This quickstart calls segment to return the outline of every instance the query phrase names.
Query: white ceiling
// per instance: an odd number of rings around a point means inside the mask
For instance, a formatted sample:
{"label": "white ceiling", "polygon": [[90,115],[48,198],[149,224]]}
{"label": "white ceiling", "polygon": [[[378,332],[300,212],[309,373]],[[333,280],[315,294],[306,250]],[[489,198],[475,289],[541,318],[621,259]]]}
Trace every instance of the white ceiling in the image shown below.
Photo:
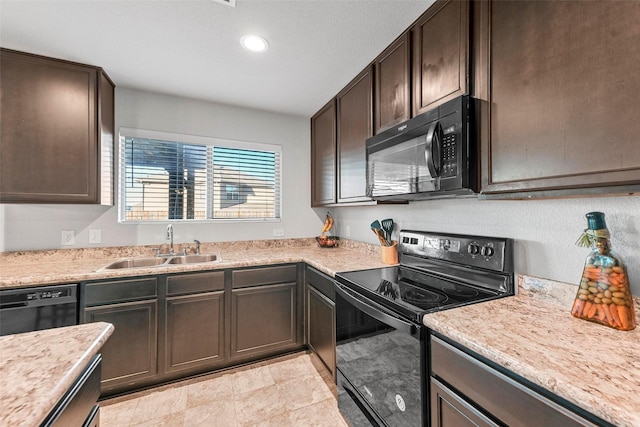
{"label": "white ceiling", "polygon": [[[103,67],[118,87],[133,88],[200,99],[227,104],[310,117],[367,65],[432,4],[434,0],[236,0],[236,6],[232,7],[210,0],[189,1],[89,0],[62,1],[0,0],[0,45],[4,47]],[[268,38],[271,47],[267,53],[253,54],[243,50],[239,43],[240,36],[252,32]]]}

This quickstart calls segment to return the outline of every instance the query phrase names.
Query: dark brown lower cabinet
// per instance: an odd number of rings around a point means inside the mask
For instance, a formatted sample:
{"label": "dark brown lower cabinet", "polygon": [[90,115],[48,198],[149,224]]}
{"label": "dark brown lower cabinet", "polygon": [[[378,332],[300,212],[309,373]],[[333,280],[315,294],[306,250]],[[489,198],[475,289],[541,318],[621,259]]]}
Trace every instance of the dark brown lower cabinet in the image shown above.
{"label": "dark brown lower cabinet", "polygon": [[80,323],[103,321],[113,324],[115,329],[112,335],[102,348],[102,373],[101,390],[103,395],[124,391],[148,384],[154,381],[158,373],[157,354],[158,342],[158,309],[159,305],[158,278],[151,276],[149,277],[131,278],[106,281],[82,283],[80,291]]}
{"label": "dark brown lower cabinet", "polygon": [[303,293],[298,290],[298,284],[302,283],[303,270],[301,264],[282,265],[237,269],[231,271],[231,336],[230,340],[231,360],[238,363],[303,348],[304,344],[302,324],[303,301]]}
{"label": "dark brown lower cabinet", "polygon": [[114,332],[102,349],[103,360],[101,389],[103,394],[132,387],[145,380],[152,379],[157,373],[157,298],[153,300],[119,303],[86,308],[84,312],[84,323],[103,321],[113,324],[115,328]]}
{"label": "dark brown lower cabinet", "polygon": [[163,314],[164,318],[159,348],[164,350],[160,357],[160,364],[163,368],[162,372],[168,375],[193,373],[213,368],[225,360],[225,294],[224,271],[174,275],[167,277],[166,296]]}
{"label": "dark brown lower cabinet", "polygon": [[308,346],[319,358],[324,364],[335,379],[336,371],[336,321],[335,296],[332,279],[314,269],[309,267],[306,271],[306,333]]}
{"label": "dark brown lower cabinet", "polygon": [[289,348],[298,344],[296,335],[297,325],[296,300],[297,283],[280,284],[259,286],[233,290],[232,298],[231,341],[231,353],[232,357],[251,355]]}
{"label": "dark brown lower cabinet", "polygon": [[184,371],[193,368],[213,366],[224,359],[224,291],[219,291],[201,294],[172,297],[168,297],[166,301],[166,315],[167,319],[165,332],[166,342],[165,349],[164,372]]}
{"label": "dark brown lower cabinet", "polygon": [[114,324],[115,331],[102,349],[103,361],[101,389],[103,397],[272,356],[304,348],[302,323],[303,293],[297,289],[302,282],[302,264],[288,265],[161,275],[82,283],[80,301],[80,323],[102,321]]}
{"label": "dark brown lower cabinet", "polygon": [[463,349],[432,335],[430,341],[431,372],[430,385],[430,398],[431,426],[436,427],[487,426],[503,425],[514,426],[529,426],[533,424],[543,426],[584,426],[611,425],[577,407],[570,408],[569,402],[563,403],[559,397],[536,390],[525,384],[513,374],[509,375],[490,366]]}

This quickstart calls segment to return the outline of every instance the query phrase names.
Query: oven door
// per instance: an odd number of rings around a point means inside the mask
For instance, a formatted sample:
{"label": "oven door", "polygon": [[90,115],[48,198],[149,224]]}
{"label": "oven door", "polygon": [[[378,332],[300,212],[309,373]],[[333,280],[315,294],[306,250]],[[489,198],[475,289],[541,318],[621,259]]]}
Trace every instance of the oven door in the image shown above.
{"label": "oven door", "polygon": [[424,328],[394,314],[371,300],[336,281],[336,342],[338,389],[338,405],[343,416],[353,426],[367,425],[367,419],[371,425],[390,426],[423,426],[425,422],[426,404],[421,376],[424,369],[421,339],[424,339]]}

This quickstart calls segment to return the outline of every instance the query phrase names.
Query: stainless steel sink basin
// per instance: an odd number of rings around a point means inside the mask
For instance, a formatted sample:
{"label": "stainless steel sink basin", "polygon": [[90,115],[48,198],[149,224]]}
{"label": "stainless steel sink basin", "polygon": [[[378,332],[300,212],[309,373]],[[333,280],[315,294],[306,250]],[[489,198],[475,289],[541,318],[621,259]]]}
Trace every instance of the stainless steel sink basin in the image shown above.
{"label": "stainless steel sink basin", "polygon": [[121,269],[128,268],[145,267],[156,266],[161,265],[167,262],[168,258],[164,257],[148,257],[144,258],[131,258],[121,259],[113,262],[102,268],[105,269]]}
{"label": "stainless steel sink basin", "polygon": [[102,270],[127,269],[133,268],[178,265],[179,265],[214,262],[221,262],[222,260],[219,253],[211,253],[209,254],[175,255],[174,256],[154,257],[126,258],[115,261],[100,269]]}
{"label": "stainless steel sink basin", "polygon": [[222,261],[218,253],[214,253],[212,254],[198,254],[179,256],[174,257],[169,259],[168,264],[191,264],[196,263],[217,262]]}

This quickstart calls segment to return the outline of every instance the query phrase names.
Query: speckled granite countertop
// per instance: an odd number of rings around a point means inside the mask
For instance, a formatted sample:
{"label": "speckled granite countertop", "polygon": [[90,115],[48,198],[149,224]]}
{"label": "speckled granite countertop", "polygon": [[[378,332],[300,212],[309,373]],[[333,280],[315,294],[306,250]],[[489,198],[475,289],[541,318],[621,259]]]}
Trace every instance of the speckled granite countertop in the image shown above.
{"label": "speckled granite countertop", "polygon": [[[95,280],[119,277],[175,273],[296,262],[304,262],[333,277],[337,272],[386,266],[380,262],[379,247],[350,240],[341,240],[339,248],[320,248],[314,239],[285,239],[277,240],[212,243],[202,243],[201,253],[220,253],[223,262],[163,266],[110,270],[100,270],[105,265],[120,258],[129,257],[154,256],[154,247],[149,246],[129,247],[116,247],[39,251],[11,252],[0,253],[0,289],[36,286],[45,284],[70,283],[88,280]],[[178,244],[176,250],[181,250]]]}
{"label": "speckled granite countertop", "polygon": [[[575,286],[524,276],[520,276],[519,295],[426,315],[424,319],[425,325],[540,386],[614,424],[621,426],[640,426],[640,370],[637,360],[640,355],[640,326],[632,331],[622,332],[572,317],[569,312],[576,290]],[[305,262],[331,276],[342,271],[382,267],[378,247],[344,239],[339,248],[319,248],[313,238],[248,242],[206,243],[201,246],[202,253],[220,252],[223,261],[218,263],[167,266],[103,271],[103,266],[119,258],[153,255],[153,247],[105,248],[0,253],[0,289],[144,275],[162,274],[296,262]],[[5,401],[6,385],[16,383],[4,371],[10,369],[4,349],[6,337],[0,339],[0,352],[5,362],[0,369],[3,387],[0,391],[0,425],[4,425],[6,415],[13,411]],[[640,321],[640,299],[635,297],[636,319]],[[25,396],[30,392],[21,386],[20,395]],[[34,366],[43,368],[36,360]]]}
{"label": "speckled granite countertop", "polygon": [[[223,262],[114,270],[101,270],[106,264],[124,257],[154,256],[154,247],[129,247],[13,252],[0,253],[0,289],[18,288],[49,284],[66,283],[121,277],[162,274],[296,262],[305,262],[331,276],[340,271],[381,267],[379,247],[353,241],[342,241],[339,248],[319,248],[314,239],[293,239],[254,242],[204,243],[201,247],[201,253],[219,252]],[[0,337],[0,379],[0,425],[39,425],[70,386],[88,362],[99,350],[114,329],[109,323],[92,323],[82,325]]]}
{"label": "speckled granite countertop", "polygon": [[[520,276],[519,294],[515,296],[426,315],[422,322],[428,327],[450,338],[477,353],[607,421],[618,426],[640,426],[640,327],[624,332],[572,317],[569,312],[578,287],[525,276]],[[640,298],[634,297],[636,320],[640,321]]]}
{"label": "speckled granite countertop", "polygon": [[39,426],[87,365],[93,356],[97,354],[114,329],[110,323],[100,322],[0,337],[0,356],[2,360],[0,367],[0,426]]}

